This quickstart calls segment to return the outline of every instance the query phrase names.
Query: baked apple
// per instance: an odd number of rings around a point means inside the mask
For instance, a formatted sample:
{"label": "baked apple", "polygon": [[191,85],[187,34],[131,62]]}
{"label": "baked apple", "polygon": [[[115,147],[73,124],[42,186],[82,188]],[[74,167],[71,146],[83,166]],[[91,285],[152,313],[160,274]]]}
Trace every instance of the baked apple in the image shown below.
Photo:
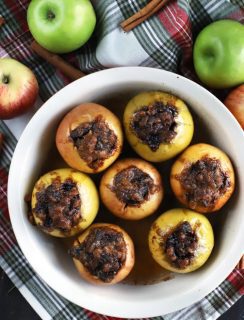
{"label": "baked apple", "polygon": [[144,92],[139,94],[129,101],[125,109],[123,118],[126,136],[133,149],[143,158],[152,162],[162,162],[175,156],[188,146],[193,136],[194,126],[192,117],[185,103],[177,97],[163,92],[155,91],[150,92]]}
{"label": "baked apple", "polygon": [[134,245],[129,235],[117,225],[104,223],[98,223],[92,225],[83,233],[75,241],[72,248],[69,251],[73,259],[75,265],[82,278],[94,284],[104,284],[109,285],[117,283],[123,280],[130,272],[134,265],[135,258],[134,255]]}
{"label": "baked apple", "polygon": [[157,218],[150,228],[149,237],[149,246],[152,256],[159,265],[166,269],[174,272],[183,273],[191,272],[201,267],[207,260],[210,255],[214,245],[214,236],[212,227],[206,216],[187,209],[178,208],[167,211]]}
{"label": "baked apple", "polygon": [[228,200],[232,194],[234,189],[235,183],[234,171],[230,160],[224,152],[212,145],[200,143],[188,147],[179,157],[172,166],[170,177],[170,181],[173,192],[179,201],[186,206],[201,213],[213,212],[219,210]]}
{"label": "baked apple", "polygon": [[110,211],[115,215],[123,219],[138,220],[150,215],[156,211],[160,204],[163,198],[163,188],[161,178],[159,172],[149,163],[143,160],[131,158],[132,159],[124,159],[118,161],[105,172],[101,180],[100,187],[100,195],[102,201],[108,209]]}
{"label": "baked apple", "polygon": [[51,171],[42,176],[36,183],[33,190],[31,202],[32,212],[36,225],[41,228],[41,230],[53,236],[60,237],[70,237],[80,232],[89,226],[93,221],[97,213],[99,205],[99,200],[97,191],[94,183],[87,175],[69,168],[64,168]]}
{"label": "baked apple", "polygon": [[88,173],[96,173],[105,169],[114,162],[119,155],[122,149],[123,139],[122,129],[119,119],[108,109],[100,105],[93,103],[84,103],[71,110],[62,120],[58,128],[56,135],[56,142],[57,148],[65,161],[69,166],[78,170]]}

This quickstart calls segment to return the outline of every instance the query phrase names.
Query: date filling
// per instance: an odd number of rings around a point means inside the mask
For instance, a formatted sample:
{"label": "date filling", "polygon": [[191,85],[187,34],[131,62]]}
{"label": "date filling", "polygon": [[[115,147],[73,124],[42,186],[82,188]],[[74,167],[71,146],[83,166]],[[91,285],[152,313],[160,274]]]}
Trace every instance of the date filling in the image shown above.
{"label": "date filling", "polygon": [[122,170],[115,175],[112,188],[112,191],[115,192],[117,198],[127,206],[140,206],[143,202],[148,200],[151,194],[155,193],[157,190],[157,186],[155,186],[152,178],[146,173],[134,166],[131,166]]}
{"label": "date filling", "polygon": [[43,227],[49,229],[58,229],[67,232],[71,230],[71,228],[77,225],[81,217],[81,213],[80,209],[81,205],[81,201],[78,189],[75,183],[70,179],[66,179],[63,183],[59,177],[53,180],[52,184],[47,187],[36,193],[36,197],[37,201],[35,208],[33,210],[37,217],[41,219],[43,223]]}
{"label": "date filling", "polygon": [[125,263],[127,251],[125,242],[122,233],[112,229],[108,227],[99,227],[91,229],[91,230],[85,240],[79,245],[72,248],[69,252],[73,258],[78,259],[91,274],[104,282],[111,282],[124,264]]}
{"label": "date filling", "polygon": [[192,164],[188,167],[183,170],[177,179],[180,181],[181,185],[185,191],[185,196],[188,202],[191,206],[193,208],[198,205],[205,207],[213,207],[218,199],[225,193],[230,186],[230,178],[228,174],[222,170],[221,164],[219,160],[217,159],[205,157]]}
{"label": "date filling", "polygon": [[198,245],[198,239],[196,233],[192,229],[191,225],[186,221],[185,221],[178,225],[172,233],[170,233],[166,240],[165,245],[165,252],[168,259],[172,264],[181,269],[183,269],[190,265],[195,255],[196,250]]}
{"label": "date filling", "polygon": [[176,119],[178,112],[174,106],[170,105],[165,105],[161,102],[156,102],[153,104],[148,106],[144,106],[139,110],[134,113],[131,121],[130,126],[136,135],[143,143],[148,145],[152,151],[157,151],[161,143],[166,144],[171,143],[176,135],[176,128],[177,126]]}
{"label": "date filling", "polygon": [[101,115],[98,115],[94,121],[82,123],[76,128],[70,132],[70,137],[78,151],[79,155],[87,164],[91,168],[95,170],[102,166],[105,160],[113,155],[117,148],[118,139],[113,130],[110,129],[108,125],[103,119]]}

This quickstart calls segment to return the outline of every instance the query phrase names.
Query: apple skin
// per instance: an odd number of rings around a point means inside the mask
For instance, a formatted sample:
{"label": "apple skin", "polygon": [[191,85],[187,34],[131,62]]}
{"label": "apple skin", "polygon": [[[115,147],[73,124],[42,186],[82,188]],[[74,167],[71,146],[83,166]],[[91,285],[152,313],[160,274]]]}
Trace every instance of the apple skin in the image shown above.
{"label": "apple skin", "polygon": [[92,5],[89,0],[32,0],[27,11],[27,20],[30,31],[35,40],[42,46],[48,50],[55,53],[66,53],[77,49],[83,45],[90,37],[94,30],[96,22],[96,16]]}
{"label": "apple skin", "polygon": [[0,119],[9,119],[24,113],[30,109],[34,104],[38,96],[39,88],[37,80],[33,72],[27,67],[23,64],[16,60],[9,58],[2,58],[0,61]]}
{"label": "apple skin", "polygon": [[226,98],[224,102],[224,103],[226,106],[235,117],[241,126],[244,131],[244,84],[241,85],[231,91]]}
{"label": "apple skin", "polygon": [[200,80],[209,87],[216,88],[228,88],[240,84],[244,82],[244,25],[236,21],[230,20],[220,20],[210,24],[199,33],[196,39],[193,50],[193,58],[195,70]]}

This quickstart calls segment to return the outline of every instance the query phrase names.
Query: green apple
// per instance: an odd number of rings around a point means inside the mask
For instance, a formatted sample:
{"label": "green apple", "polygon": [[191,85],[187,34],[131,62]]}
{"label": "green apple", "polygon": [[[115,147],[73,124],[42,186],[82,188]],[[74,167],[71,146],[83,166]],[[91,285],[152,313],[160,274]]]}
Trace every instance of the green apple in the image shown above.
{"label": "green apple", "polygon": [[200,80],[209,87],[216,88],[228,88],[240,84],[244,82],[244,25],[236,21],[230,20],[219,20],[208,25],[198,35],[194,44],[193,53],[193,57],[195,70]]}
{"label": "green apple", "polygon": [[94,30],[96,22],[96,16],[92,5],[89,0],[32,0],[27,11],[27,20],[30,31],[37,42],[42,46],[48,50],[55,53],[66,53],[77,49],[87,42]]}

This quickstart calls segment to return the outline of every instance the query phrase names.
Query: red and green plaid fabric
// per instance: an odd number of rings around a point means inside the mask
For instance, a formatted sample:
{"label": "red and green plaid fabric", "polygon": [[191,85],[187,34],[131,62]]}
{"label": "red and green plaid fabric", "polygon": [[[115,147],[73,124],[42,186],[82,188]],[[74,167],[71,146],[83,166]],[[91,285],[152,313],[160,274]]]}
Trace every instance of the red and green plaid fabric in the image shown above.
{"label": "red and green plaid fabric", "polygon": [[[121,35],[125,40],[132,39],[141,53],[139,62],[130,59],[128,63],[118,51],[118,58],[109,60],[109,47],[104,54],[106,59],[101,59],[101,47],[108,39],[110,47],[116,46],[116,40],[111,34],[122,32],[117,30],[119,23],[130,16],[149,1],[143,0],[92,0],[97,14],[97,25],[94,35],[83,48],[63,56],[73,65],[88,73],[114,66],[130,64],[159,68],[175,72],[197,81],[192,65],[192,45],[196,36],[201,29],[212,21],[224,18],[234,19],[244,23],[244,0],[184,0],[172,1],[156,15],[133,30],[130,35]],[[46,319],[113,319],[102,315],[99,315],[74,305],[59,295],[46,285],[32,269],[23,255],[16,241],[9,219],[7,204],[7,190],[8,172],[11,159],[17,141],[5,124],[0,121],[0,130],[5,136],[3,147],[0,157],[0,264],[15,285],[39,314]],[[26,21],[26,11],[29,1],[25,0],[0,0],[0,14],[6,19],[6,24],[0,29],[0,57],[10,56],[24,63],[34,71],[40,84],[40,96],[44,101],[67,84],[69,79],[33,53],[29,47],[32,40]],[[221,285],[199,302],[189,307],[174,313],[155,318],[168,320],[187,319],[216,319],[236,302],[244,294],[244,286],[243,273],[236,268]],[[131,56],[136,54],[131,47]]]}

